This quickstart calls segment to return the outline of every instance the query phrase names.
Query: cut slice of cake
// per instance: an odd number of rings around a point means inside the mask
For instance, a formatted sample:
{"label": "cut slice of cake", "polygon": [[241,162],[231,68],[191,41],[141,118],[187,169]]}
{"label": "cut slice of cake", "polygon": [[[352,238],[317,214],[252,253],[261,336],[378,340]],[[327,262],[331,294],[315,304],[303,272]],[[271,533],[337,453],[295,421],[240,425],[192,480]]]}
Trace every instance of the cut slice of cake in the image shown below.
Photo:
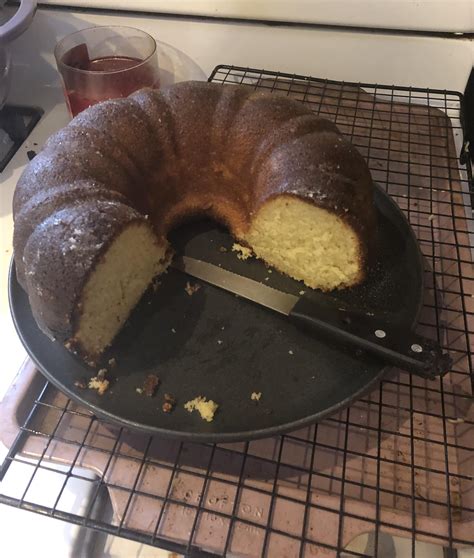
{"label": "cut slice of cake", "polygon": [[256,256],[275,268],[293,278],[304,281],[307,286],[325,291],[354,285],[361,281],[365,273],[365,252],[360,238],[347,221],[332,212],[292,196],[279,196],[265,203],[255,216],[248,231],[242,238],[252,249]]}
{"label": "cut slice of cake", "polygon": [[68,343],[79,352],[87,356],[88,361],[94,362],[112,342],[151,283],[154,277],[160,274],[168,267],[171,253],[166,242],[160,242],[147,222],[135,222],[128,225],[112,242],[95,266],[84,287],[81,299],[77,306],[77,328],[73,337]]}

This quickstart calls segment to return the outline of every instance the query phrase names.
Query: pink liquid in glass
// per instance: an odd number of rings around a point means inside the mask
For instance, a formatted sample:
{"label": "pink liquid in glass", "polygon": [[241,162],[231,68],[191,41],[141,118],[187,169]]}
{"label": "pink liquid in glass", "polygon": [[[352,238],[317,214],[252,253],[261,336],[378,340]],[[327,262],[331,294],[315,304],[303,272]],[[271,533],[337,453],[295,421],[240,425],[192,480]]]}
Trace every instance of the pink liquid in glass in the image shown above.
{"label": "pink liquid in glass", "polygon": [[144,87],[159,88],[158,68],[155,59],[152,58],[146,61],[126,56],[107,56],[93,59],[89,59],[85,45],[79,45],[66,52],[61,60],[61,71],[65,86],[66,97],[70,111],[73,116],[90,106],[107,99],[125,97]]}

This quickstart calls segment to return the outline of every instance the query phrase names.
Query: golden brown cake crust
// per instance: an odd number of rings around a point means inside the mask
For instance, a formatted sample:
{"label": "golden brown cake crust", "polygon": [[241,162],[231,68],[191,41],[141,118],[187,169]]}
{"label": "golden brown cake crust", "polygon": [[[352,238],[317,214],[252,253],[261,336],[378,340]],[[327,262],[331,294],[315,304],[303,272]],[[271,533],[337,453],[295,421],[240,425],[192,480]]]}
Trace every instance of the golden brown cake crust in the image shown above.
{"label": "golden brown cake crust", "polygon": [[82,287],[109,243],[130,221],[148,218],[160,238],[181,221],[192,215],[207,214],[226,224],[235,238],[242,238],[257,211],[269,200],[281,194],[297,197],[337,214],[355,230],[361,239],[363,268],[369,258],[375,225],[372,178],[364,159],[331,122],[317,117],[300,102],[238,86],[225,86],[203,82],[183,82],[160,91],[142,90],[125,99],[107,101],[87,109],[49,139],[44,148],[26,168],[18,183],[14,198],[14,249],[18,281],[28,293],[34,315],[41,329],[51,336],[66,340],[74,334],[74,314]]}

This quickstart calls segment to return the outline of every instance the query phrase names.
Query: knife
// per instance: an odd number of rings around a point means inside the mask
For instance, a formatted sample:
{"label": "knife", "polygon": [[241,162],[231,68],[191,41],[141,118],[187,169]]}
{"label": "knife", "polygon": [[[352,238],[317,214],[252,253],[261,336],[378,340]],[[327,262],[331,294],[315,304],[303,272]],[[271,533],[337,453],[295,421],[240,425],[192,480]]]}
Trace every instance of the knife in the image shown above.
{"label": "knife", "polygon": [[399,367],[429,380],[443,375],[450,370],[452,363],[451,357],[443,352],[435,341],[419,335],[408,329],[392,324],[387,320],[368,312],[337,307],[333,304],[319,304],[304,296],[300,297],[280,291],[256,281],[203,261],[187,256],[177,256],[172,263],[173,267],[193,277],[252,301],[287,316],[295,325],[339,346],[361,350],[381,358],[385,364]]}

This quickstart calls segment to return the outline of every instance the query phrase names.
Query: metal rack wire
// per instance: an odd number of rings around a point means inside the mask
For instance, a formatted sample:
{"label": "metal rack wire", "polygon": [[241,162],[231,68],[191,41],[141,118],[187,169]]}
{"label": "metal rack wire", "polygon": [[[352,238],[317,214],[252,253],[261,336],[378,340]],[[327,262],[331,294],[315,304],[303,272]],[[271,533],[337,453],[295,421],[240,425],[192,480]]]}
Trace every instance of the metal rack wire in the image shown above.
{"label": "metal rack wire", "polygon": [[[337,415],[297,432],[265,440],[220,445],[171,442],[129,432],[97,420],[46,383],[40,384],[27,412],[17,413],[18,433],[11,437],[11,449],[0,471],[5,480],[15,466],[29,469],[28,482],[9,495],[0,490],[0,502],[192,556],[231,555],[240,556],[382,556],[383,538],[393,534],[409,540],[410,554],[416,557],[419,541],[454,549],[474,545],[473,445],[474,415],[472,410],[474,313],[473,220],[471,202],[474,192],[470,162],[460,163],[459,156],[463,142],[462,97],[458,92],[340,82],[224,65],[214,69],[209,81],[247,85],[282,95],[290,95],[308,104],[316,112],[334,121],[366,157],[373,176],[406,212],[425,256],[426,301],[419,329],[435,338],[454,356],[453,370],[444,378],[429,382],[399,371],[385,380],[374,391]],[[61,463],[62,483],[46,502],[34,502],[31,494],[43,471],[58,470],[54,463]],[[74,478],[91,485],[81,512],[67,511],[62,500],[66,485]],[[106,520],[100,510],[104,490],[109,496],[114,513]],[[84,475],[86,469],[95,470],[96,476]]]}

